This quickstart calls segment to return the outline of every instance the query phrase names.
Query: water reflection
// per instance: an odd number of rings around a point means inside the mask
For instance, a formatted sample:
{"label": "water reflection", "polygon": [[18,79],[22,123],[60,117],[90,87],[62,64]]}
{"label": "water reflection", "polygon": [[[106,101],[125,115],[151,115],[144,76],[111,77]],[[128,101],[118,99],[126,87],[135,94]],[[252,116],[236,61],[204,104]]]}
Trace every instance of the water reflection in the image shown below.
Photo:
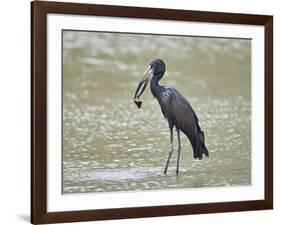
{"label": "water reflection", "polygon": [[[168,36],[63,31],[63,38],[63,193],[70,193],[161,189],[174,188],[246,185],[251,184],[251,96],[250,61],[251,44],[249,40]],[[179,177],[175,177],[176,156],[172,158],[167,177],[163,175],[163,171],[167,156],[169,131],[158,104],[147,88],[143,96],[144,101],[141,111],[133,103],[133,95],[140,76],[150,61],[159,57],[163,58],[167,65],[167,71],[161,83],[175,87],[190,100],[199,118],[201,126],[205,133],[207,145],[211,157],[201,161],[193,160],[191,146],[182,133],[182,148]]]}

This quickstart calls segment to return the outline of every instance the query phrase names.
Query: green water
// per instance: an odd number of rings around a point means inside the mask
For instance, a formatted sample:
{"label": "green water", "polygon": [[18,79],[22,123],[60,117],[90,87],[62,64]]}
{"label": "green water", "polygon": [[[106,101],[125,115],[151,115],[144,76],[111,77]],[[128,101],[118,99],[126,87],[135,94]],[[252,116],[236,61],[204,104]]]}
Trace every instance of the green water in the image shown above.
{"label": "green water", "polygon": [[[251,40],[214,38],[102,33],[90,32],[63,31],[63,193],[105,192],[135,190],[147,190],[196,187],[238,186],[251,184]],[[156,58],[162,58],[166,63],[167,71],[160,83],[177,88],[191,103],[200,121],[201,128],[205,132],[206,144],[211,157],[200,160],[194,160],[190,143],[182,132],[181,137],[182,146],[179,177],[176,176],[176,150],[172,158],[167,175],[163,174],[168,152],[169,130],[156,99],[153,98],[149,87],[142,96],[143,104],[139,110],[133,102],[133,96],[141,75],[149,63]],[[175,134],[175,150],[177,147],[177,139]]]}

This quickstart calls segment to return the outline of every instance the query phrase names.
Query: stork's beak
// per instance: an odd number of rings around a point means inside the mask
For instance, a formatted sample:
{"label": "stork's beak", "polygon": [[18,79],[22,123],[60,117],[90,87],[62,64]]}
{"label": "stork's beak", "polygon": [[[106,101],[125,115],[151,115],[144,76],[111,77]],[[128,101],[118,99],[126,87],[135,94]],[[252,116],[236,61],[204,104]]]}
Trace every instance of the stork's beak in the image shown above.
{"label": "stork's beak", "polygon": [[143,74],[143,75],[137,87],[134,97],[134,101],[138,108],[141,108],[142,100],[141,101],[140,97],[144,91],[148,84],[151,79],[153,72],[150,65],[149,65]]}

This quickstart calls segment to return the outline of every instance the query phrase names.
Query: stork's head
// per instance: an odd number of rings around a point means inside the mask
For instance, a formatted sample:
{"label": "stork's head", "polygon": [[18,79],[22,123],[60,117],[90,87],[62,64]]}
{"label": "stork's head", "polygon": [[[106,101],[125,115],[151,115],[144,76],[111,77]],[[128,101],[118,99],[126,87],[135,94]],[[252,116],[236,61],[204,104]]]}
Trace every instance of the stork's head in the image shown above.
{"label": "stork's head", "polygon": [[156,59],[149,64],[142,77],[138,85],[135,93],[134,100],[139,109],[140,108],[142,103],[142,102],[140,99],[140,97],[144,91],[151,79],[154,78],[158,80],[159,81],[163,76],[166,68],[165,65],[164,61],[161,59]]}
{"label": "stork's head", "polygon": [[166,67],[164,61],[161,59],[157,59],[153,61],[149,64],[148,68],[149,66],[152,69],[153,73],[153,77],[158,77],[160,80],[164,74],[164,73],[166,69]]}

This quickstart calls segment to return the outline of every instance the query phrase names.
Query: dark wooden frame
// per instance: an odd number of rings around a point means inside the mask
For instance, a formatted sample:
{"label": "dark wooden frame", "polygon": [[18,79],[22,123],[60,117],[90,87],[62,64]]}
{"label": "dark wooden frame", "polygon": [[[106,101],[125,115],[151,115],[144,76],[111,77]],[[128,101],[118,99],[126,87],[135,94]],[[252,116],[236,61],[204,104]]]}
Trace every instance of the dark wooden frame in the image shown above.
{"label": "dark wooden frame", "polygon": [[[273,17],[265,15],[257,15],[226,13],[194,11],[165,9],[112,6],[87,4],[67,3],[35,1],[31,3],[31,222],[35,224],[66,222],[114,219],[165,216],[237,211],[273,209]],[[77,211],[53,212],[47,212],[46,208],[47,198],[47,175],[47,161],[46,154],[47,146],[46,137],[47,129],[46,82],[47,66],[46,68],[47,51],[46,40],[47,42],[46,19],[48,13],[88,15],[155,19],[168,20],[191,21],[222,23],[260,25],[265,27],[265,72],[265,137],[265,144],[264,148],[265,154],[265,200],[260,200],[197,204],[176,205],[145,207],[121,208]]]}

